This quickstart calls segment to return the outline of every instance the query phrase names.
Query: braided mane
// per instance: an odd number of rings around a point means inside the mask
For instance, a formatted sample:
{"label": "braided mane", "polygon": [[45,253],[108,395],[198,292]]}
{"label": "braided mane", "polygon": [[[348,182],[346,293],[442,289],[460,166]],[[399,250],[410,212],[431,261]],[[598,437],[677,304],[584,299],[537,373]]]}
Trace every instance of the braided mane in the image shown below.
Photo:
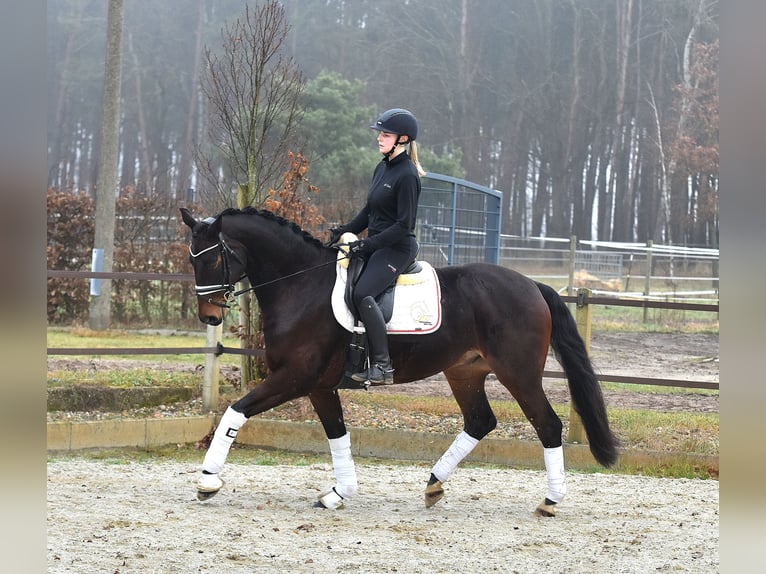
{"label": "braided mane", "polygon": [[282,226],[289,228],[293,232],[301,237],[306,242],[319,247],[323,247],[323,243],[308,232],[302,229],[299,225],[294,222],[267,210],[257,208],[250,206],[243,209],[233,208],[226,208],[217,216],[220,217],[230,215],[254,215],[277,223]]}

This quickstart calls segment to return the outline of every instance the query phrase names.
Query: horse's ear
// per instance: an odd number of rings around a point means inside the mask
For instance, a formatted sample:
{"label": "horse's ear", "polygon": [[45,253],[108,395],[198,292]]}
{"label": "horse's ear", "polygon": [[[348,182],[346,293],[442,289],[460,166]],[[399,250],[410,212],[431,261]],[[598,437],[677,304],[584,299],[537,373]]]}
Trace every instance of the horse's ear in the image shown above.
{"label": "horse's ear", "polygon": [[181,207],[180,210],[182,217],[183,222],[189,227],[193,229],[197,223],[191,212],[186,207]]}
{"label": "horse's ear", "polygon": [[219,216],[211,223],[207,233],[211,235],[217,236],[221,233],[222,225],[222,218],[223,217]]}

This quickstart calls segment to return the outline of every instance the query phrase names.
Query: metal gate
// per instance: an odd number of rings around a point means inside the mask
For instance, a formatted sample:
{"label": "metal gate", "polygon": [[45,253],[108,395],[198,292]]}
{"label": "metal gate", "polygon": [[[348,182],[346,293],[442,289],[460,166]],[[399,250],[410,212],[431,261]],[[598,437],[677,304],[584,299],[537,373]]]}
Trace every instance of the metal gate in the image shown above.
{"label": "metal gate", "polygon": [[416,232],[420,246],[419,259],[427,261],[436,267],[482,261],[497,264],[499,259],[502,192],[457,178],[428,172],[422,179],[422,188],[418,208]]}

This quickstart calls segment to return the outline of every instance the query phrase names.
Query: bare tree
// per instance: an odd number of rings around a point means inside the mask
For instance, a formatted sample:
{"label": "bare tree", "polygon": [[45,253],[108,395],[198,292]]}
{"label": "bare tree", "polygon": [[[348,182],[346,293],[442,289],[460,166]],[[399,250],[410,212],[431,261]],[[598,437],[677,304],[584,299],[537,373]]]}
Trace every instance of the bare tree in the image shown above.
{"label": "bare tree", "polygon": [[222,29],[222,54],[205,48],[207,71],[202,83],[202,89],[208,103],[210,144],[217,149],[231,179],[223,182],[219,173],[209,167],[216,164],[209,156],[199,165],[201,173],[211,181],[222,196],[224,204],[228,204],[232,188],[236,185],[238,190],[237,204],[240,208],[261,203],[270,184],[277,181],[286,168],[292,135],[300,118],[300,98],[304,83],[301,71],[292,58],[284,55],[289,29],[283,8],[279,2],[272,0],[251,8],[246,5],[244,16]]}
{"label": "bare tree", "polygon": [[[293,59],[284,55],[289,29],[283,6],[273,0],[251,8],[246,4],[244,16],[222,29],[223,51],[220,55],[206,47],[207,75],[203,78],[202,89],[209,107],[209,141],[219,152],[231,180],[221,179],[209,158],[200,165],[200,173],[213,182],[224,205],[230,204],[232,187],[236,184],[236,203],[239,208],[260,204],[265,200],[271,183],[277,188],[278,179],[287,168],[293,131],[297,131],[304,83],[301,71]],[[249,293],[240,297],[240,335],[243,346],[253,340],[259,329],[259,314],[255,299]],[[259,379],[256,362],[252,357],[242,356],[242,381]]]}
{"label": "bare tree", "polygon": [[[107,45],[105,63],[101,149],[97,182],[96,197],[94,249],[94,258],[103,253],[103,271],[111,273],[113,266],[116,196],[118,176],[119,129],[120,125],[121,49],[124,8],[122,0],[109,0],[107,31]],[[111,293],[111,280],[100,280],[100,289],[93,290],[90,307],[89,322],[91,328],[97,330],[108,329],[110,321]]]}

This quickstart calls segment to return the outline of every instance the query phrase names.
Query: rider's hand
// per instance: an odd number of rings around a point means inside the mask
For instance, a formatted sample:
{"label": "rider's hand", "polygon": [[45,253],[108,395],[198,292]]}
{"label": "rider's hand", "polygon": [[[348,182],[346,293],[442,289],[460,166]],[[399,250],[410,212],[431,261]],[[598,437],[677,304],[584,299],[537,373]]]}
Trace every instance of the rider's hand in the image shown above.
{"label": "rider's hand", "polygon": [[329,229],[330,237],[326,245],[327,247],[334,245],[340,238],[344,231],[341,227],[334,227]]}
{"label": "rider's hand", "polygon": [[367,241],[363,240],[358,240],[348,244],[350,256],[352,257],[362,257],[370,253],[372,253],[373,249],[371,245]]}

